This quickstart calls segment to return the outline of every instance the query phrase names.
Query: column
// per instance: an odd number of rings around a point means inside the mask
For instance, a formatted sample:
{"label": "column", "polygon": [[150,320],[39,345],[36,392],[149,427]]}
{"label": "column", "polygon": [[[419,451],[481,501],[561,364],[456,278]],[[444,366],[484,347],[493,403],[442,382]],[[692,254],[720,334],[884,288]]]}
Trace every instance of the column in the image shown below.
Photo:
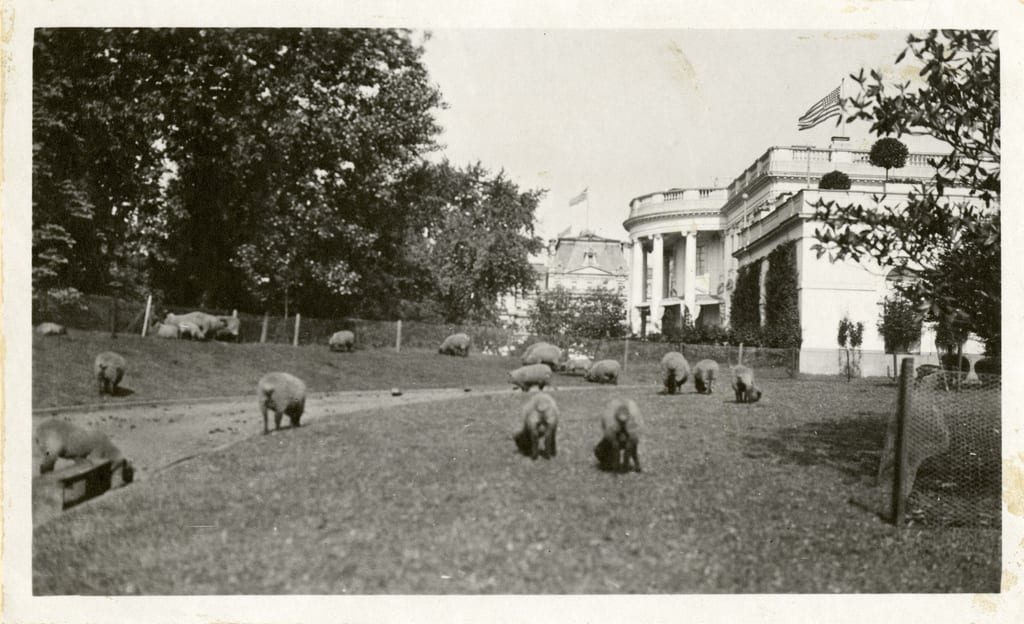
{"label": "column", "polygon": [[652,332],[661,333],[661,318],[662,314],[661,305],[664,289],[664,258],[663,239],[661,234],[653,234],[653,248],[651,260],[653,267],[650,299],[650,309],[651,315],[650,320]]}
{"label": "column", "polygon": [[700,314],[696,306],[696,231],[683,232],[685,239],[685,267],[684,300],[686,307],[690,312],[691,319],[695,325]]}
{"label": "column", "polygon": [[676,297],[681,298],[684,296],[685,288],[685,239],[679,239],[673,247],[671,254],[675,265],[675,275],[669,288],[676,292]]}
{"label": "column", "polygon": [[644,264],[642,239],[638,237],[632,240],[631,262],[630,271],[628,321],[633,332],[639,333],[641,324],[639,306],[643,300],[644,276],[643,272]]}

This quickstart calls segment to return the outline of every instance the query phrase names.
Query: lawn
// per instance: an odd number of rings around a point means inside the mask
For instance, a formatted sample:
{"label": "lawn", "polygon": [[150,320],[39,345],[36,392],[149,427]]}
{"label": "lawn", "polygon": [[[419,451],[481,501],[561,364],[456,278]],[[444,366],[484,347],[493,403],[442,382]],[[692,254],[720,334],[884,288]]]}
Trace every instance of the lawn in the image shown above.
{"label": "lawn", "polygon": [[[860,503],[877,494],[871,486],[894,388],[882,382],[764,380],[765,399],[754,405],[737,405],[728,394],[667,396],[650,389],[600,388],[554,392],[562,410],[556,459],[534,461],[517,454],[511,437],[518,426],[522,395],[513,393],[334,416],[302,428],[254,438],[188,462],[71,511],[34,530],[34,592],[41,594],[659,593],[774,592],[998,592],[1000,577],[1000,533],[991,529],[907,527],[897,531]],[[600,434],[595,415],[617,393],[635,397],[646,419],[640,454],[644,473],[620,475],[599,472],[591,452]],[[451,357],[445,366],[462,366],[466,361]]]}

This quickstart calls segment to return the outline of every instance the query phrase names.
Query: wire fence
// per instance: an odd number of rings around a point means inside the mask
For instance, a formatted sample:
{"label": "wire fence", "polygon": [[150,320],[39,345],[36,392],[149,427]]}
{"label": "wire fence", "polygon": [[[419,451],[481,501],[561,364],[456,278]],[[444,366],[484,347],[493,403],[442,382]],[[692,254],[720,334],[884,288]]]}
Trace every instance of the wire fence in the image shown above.
{"label": "wire fence", "polygon": [[[999,529],[1001,513],[1001,375],[981,374],[970,381],[951,371],[938,370],[927,374],[918,379],[901,380],[901,398],[891,413],[879,466],[878,485],[889,493],[892,504],[891,517],[899,526],[907,521],[926,526],[964,526]],[[913,366],[903,368],[902,377],[913,371]]]}

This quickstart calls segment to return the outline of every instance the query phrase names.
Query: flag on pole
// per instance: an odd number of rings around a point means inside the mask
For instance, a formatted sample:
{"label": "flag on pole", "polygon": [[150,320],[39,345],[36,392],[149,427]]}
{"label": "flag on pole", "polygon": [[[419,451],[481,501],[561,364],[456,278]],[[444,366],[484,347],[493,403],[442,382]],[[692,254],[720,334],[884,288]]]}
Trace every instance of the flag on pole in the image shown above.
{"label": "flag on pole", "polygon": [[829,118],[834,117],[842,118],[842,113],[840,103],[840,87],[836,87],[835,89],[808,109],[798,120],[798,128],[800,131],[812,128]]}
{"label": "flag on pole", "polygon": [[569,207],[576,205],[585,201],[588,199],[588,187],[583,189],[583,191],[569,200]]}

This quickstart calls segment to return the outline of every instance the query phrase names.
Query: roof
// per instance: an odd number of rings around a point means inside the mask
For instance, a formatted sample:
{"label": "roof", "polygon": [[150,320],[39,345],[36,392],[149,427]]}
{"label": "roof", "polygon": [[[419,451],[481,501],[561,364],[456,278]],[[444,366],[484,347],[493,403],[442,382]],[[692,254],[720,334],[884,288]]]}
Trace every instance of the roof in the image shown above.
{"label": "roof", "polygon": [[556,251],[549,264],[549,271],[563,273],[567,273],[583,269],[596,269],[612,275],[622,275],[627,273],[627,263],[626,258],[622,250],[621,241],[599,237],[589,233],[576,238],[561,239],[557,242]]}

